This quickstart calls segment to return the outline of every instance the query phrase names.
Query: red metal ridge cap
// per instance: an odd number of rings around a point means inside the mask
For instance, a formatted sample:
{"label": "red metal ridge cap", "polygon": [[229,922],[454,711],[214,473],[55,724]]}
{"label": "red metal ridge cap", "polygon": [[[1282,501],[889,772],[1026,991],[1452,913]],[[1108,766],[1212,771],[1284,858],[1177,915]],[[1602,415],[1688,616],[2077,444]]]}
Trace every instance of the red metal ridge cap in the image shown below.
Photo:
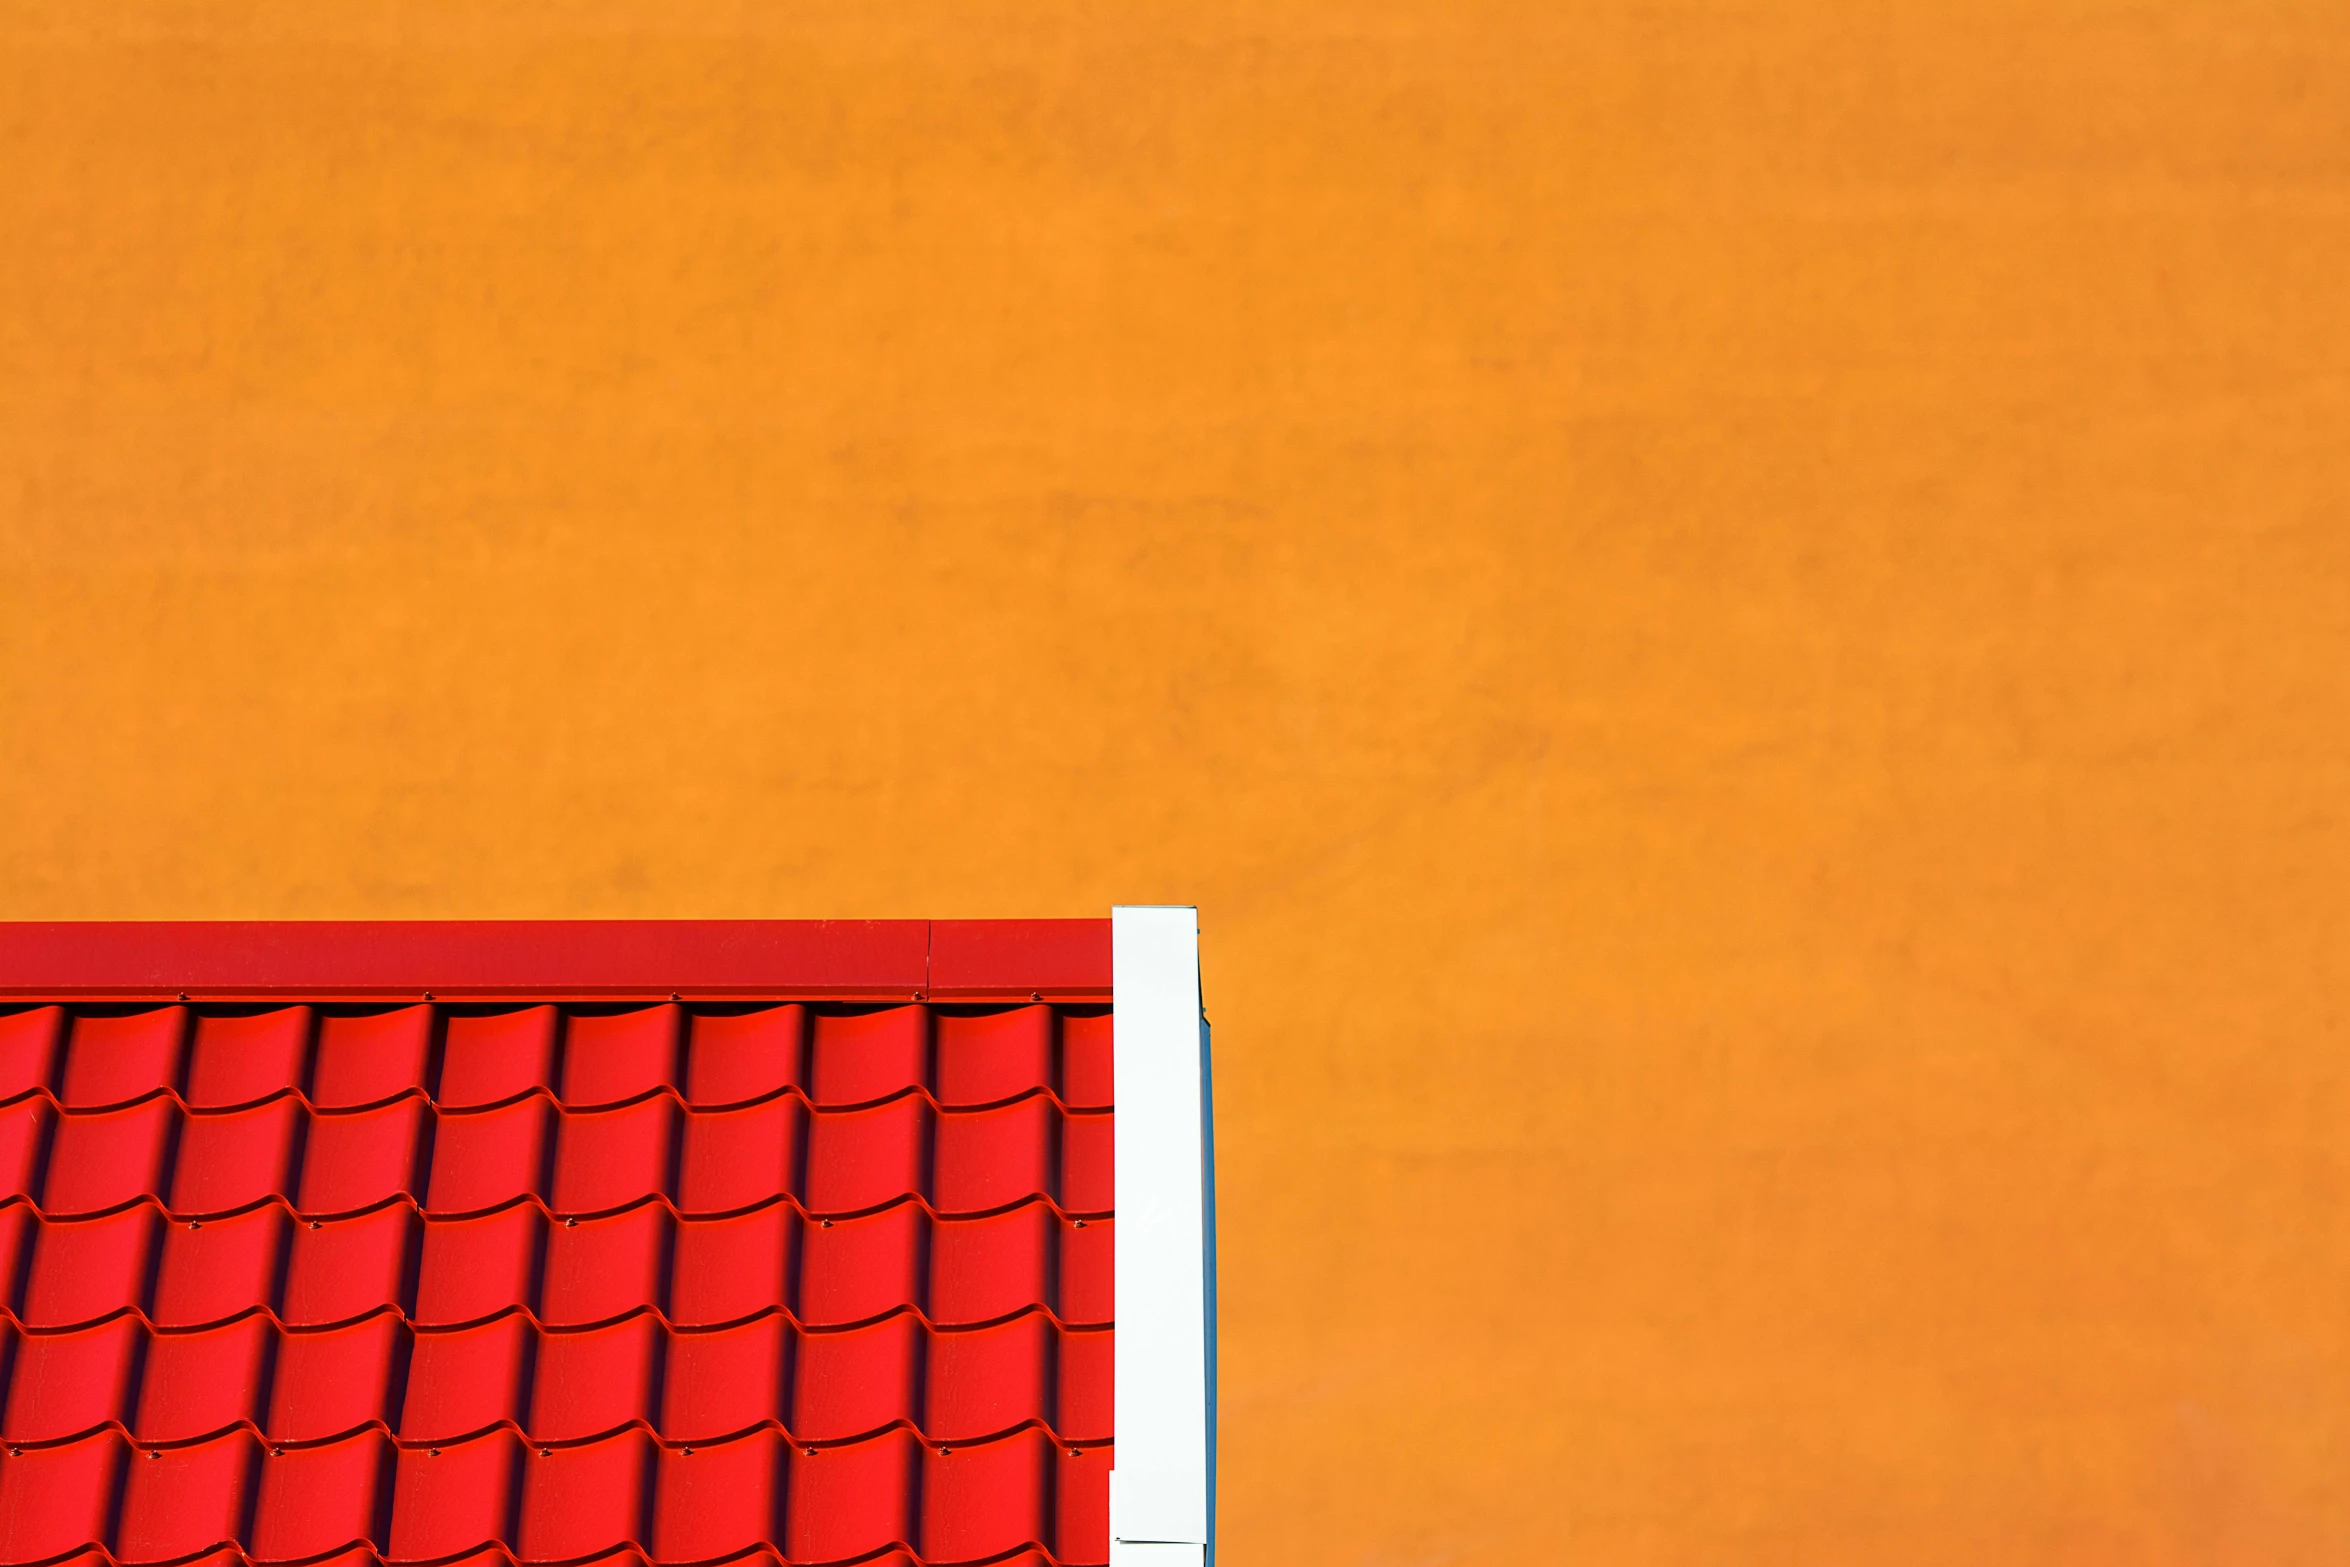
{"label": "red metal ridge cap", "polygon": [[1106,999],[1110,991],[1110,920],[970,921],[342,921],[0,922],[0,996],[15,998],[367,999],[567,997],[889,999]]}
{"label": "red metal ridge cap", "polygon": [[930,987],[934,996],[1049,998],[1110,994],[1112,967],[1111,920],[1101,919],[943,920],[930,925]]}

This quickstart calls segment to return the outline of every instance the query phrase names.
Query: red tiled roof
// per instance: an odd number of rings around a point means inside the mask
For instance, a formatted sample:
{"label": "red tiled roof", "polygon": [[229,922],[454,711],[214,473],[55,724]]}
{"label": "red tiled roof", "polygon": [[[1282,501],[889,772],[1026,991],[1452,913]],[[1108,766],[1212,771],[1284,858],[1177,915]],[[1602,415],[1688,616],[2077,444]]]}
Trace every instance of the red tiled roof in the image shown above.
{"label": "red tiled roof", "polygon": [[[536,1003],[447,1000],[293,1001],[284,994],[428,985],[424,970],[330,973],[298,952],[274,974],[150,963],[131,977],[150,985],[269,997],[251,1002],[21,1002],[0,1017],[0,1261],[8,1360],[0,1417],[0,1561],[167,1562],[193,1558],[573,1561],[616,1553],[674,1564],[752,1555],[806,1562],[1107,1561],[1112,1372],[1111,1055],[1106,934],[970,929],[940,947],[936,928],[909,921],[925,938],[860,976],[931,996],[886,1006],[837,999],[841,968],[794,988],[774,961],[678,963],[679,984],[590,952],[465,970],[475,989],[541,993]],[[0,930],[0,985],[57,993],[138,990],[86,955],[71,975]],[[629,1004],[588,997],[674,988],[689,999]],[[1060,999],[943,1002],[945,992]],[[694,1001],[700,989],[764,997]]]}

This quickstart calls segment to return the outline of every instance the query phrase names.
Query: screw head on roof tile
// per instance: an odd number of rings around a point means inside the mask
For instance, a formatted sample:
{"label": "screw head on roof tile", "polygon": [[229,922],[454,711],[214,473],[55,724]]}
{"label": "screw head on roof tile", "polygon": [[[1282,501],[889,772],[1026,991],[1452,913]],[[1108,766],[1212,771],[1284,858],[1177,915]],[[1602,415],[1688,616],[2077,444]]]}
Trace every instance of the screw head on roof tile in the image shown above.
{"label": "screw head on roof tile", "polygon": [[812,1447],[804,1450],[804,1456],[812,1459],[818,1455],[818,1450]]}
{"label": "screw head on roof tile", "polygon": [[157,1450],[148,1450],[145,1456],[150,1460],[159,1460],[162,1454]]}
{"label": "screw head on roof tile", "polygon": [[11,1447],[7,1450],[10,1457],[22,1457],[22,1452],[21,1448],[15,1447]]}
{"label": "screw head on roof tile", "polygon": [[695,1450],[689,1446],[682,1449],[681,1456],[693,1456]]}
{"label": "screw head on roof tile", "polygon": [[951,1456],[952,1449],[943,1447],[939,1449],[939,1456],[942,1458]]}
{"label": "screw head on roof tile", "polygon": [[284,1453],[282,1448],[271,1448],[269,1455],[273,1458],[282,1458]]}
{"label": "screw head on roof tile", "polygon": [[308,1222],[308,1228],[312,1230],[318,1230],[322,1228],[322,1220],[313,1219]]}
{"label": "screw head on roof tile", "polygon": [[672,991],[670,999],[673,1003],[681,1000],[681,994],[676,991]]}
{"label": "screw head on roof tile", "polygon": [[428,1456],[436,1458],[441,1455],[441,1450],[437,1448],[428,1449]]}
{"label": "screw head on roof tile", "polygon": [[188,1229],[193,1231],[202,1229],[201,1221],[191,1220],[188,1224]]}
{"label": "screw head on roof tile", "polygon": [[1030,1000],[1033,1002],[1041,1002],[1041,991],[1032,991]]}
{"label": "screw head on roof tile", "polygon": [[1072,1222],[1076,1228],[1082,1228],[1086,1227],[1087,1221],[1081,1219],[1077,1219]]}
{"label": "screw head on roof tile", "polygon": [[833,1227],[833,1221],[828,1218],[820,1220],[820,1227],[825,1228],[829,1228]]}
{"label": "screw head on roof tile", "polygon": [[551,1449],[543,1447],[538,1451],[538,1456],[545,1458],[551,1458]]}
{"label": "screw head on roof tile", "polygon": [[564,1221],[564,1225],[568,1228],[577,1227],[579,1220],[574,1216],[567,1216]]}
{"label": "screw head on roof tile", "polygon": [[189,998],[189,993],[181,990],[178,994],[177,999],[182,1002],[186,1002]]}

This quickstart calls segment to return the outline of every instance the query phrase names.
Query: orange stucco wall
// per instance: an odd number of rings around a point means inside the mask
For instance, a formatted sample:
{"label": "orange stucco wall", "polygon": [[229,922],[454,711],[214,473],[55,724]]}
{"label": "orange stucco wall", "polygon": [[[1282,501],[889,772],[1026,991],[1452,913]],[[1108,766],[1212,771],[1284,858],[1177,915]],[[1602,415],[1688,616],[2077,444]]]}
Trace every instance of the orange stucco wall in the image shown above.
{"label": "orange stucco wall", "polygon": [[1227,1560],[1238,1564],[2320,1562],[2350,1550],[2350,793],[2350,31],[2334,3],[1055,5],[6,0],[0,15],[0,916],[1085,915],[1119,900],[1197,900],[1222,1063]]}

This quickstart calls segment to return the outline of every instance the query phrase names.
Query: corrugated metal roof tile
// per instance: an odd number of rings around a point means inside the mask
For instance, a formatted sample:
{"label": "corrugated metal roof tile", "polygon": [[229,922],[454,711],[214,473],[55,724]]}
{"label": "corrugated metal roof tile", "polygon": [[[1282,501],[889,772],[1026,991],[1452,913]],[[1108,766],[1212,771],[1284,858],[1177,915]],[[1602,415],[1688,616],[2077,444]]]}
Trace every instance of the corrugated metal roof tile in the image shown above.
{"label": "corrugated metal roof tile", "polygon": [[35,1005],[1,1016],[0,1225],[9,1367],[0,1412],[0,1561],[169,1561],[424,1560],[701,1562],[758,1551],[792,1562],[1105,1561],[1111,1400],[1112,1209],[1109,1029],[1101,1007],[1015,1000],[1010,1005],[721,1003]]}

